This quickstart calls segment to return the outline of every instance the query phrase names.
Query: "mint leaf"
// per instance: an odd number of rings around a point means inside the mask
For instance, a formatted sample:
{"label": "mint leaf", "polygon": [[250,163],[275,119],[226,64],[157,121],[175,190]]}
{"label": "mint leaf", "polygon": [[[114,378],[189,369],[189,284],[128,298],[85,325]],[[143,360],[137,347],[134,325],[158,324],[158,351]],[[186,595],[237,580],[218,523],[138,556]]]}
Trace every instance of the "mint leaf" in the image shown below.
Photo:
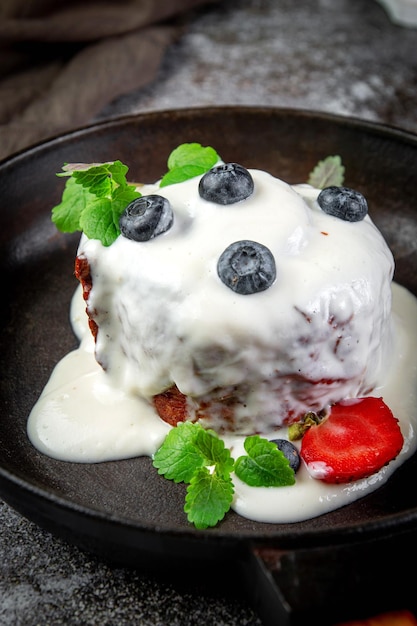
{"label": "mint leaf", "polygon": [[63,171],[57,176],[69,176],[63,194],[61,203],[52,209],[52,220],[60,231],[65,232],[83,231],[91,239],[99,239],[104,246],[110,246],[120,234],[119,219],[125,208],[132,200],[141,196],[136,190],[135,186],[128,183],[126,177],[129,168],[118,160],[110,163],[96,164],[64,164]]}
{"label": "mint leaf", "polygon": [[329,156],[318,162],[310,174],[307,182],[314,187],[320,189],[330,186],[342,186],[344,181],[345,168],[342,164],[341,157],[337,155],[335,156]]}
{"label": "mint leaf", "polygon": [[119,220],[121,215],[128,204],[136,198],[141,197],[142,194],[139,193],[134,185],[121,185],[113,190],[111,200],[111,207],[113,215],[113,220],[119,232]]}
{"label": "mint leaf", "polygon": [[91,239],[99,239],[104,246],[109,246],[117,237],[119,233],[118,225],[114,224],[111,200],[107,198],[97,198],[89,203],[81,215],[79,223],[80,229]]}
{"label": "mint leaf", "polygon": [[161,188],[166,186],[183,182],[197,176],[204,174],[207,170],[200,166],[196,165],[189,164],[181,167],[178,167],[166,173],[163,177],[160,184]]}
{"label": "mint leaf", "polygon": [[184,143],[173,150],[168,158],[168,169],[171,170],[185,165],[192,164],[202,167],[207,171],[217,163],[220,159],[215,150],[211,147],[203,147],[198,143]]}
{"label": "mint leaf", "polygon": [[214,431],[206,430],[198,424],[194,425],[198,427],[195,439],[195,444],[198,448],[200,452],[204,457],[204,466],[215,466],[216,474],[225,478],[229,477],[234,465],[234,461],[231,457],[229,449],[225,447],[223,440],[218,437]]}
{"label": "mint leaf", "polygon": [[126,179],[126,175],[128,171],[128,167],[119,161],[115,161],[101,164],[90,164],[89,167],[84,164],[79,169],[69,166],[64,166],[64,172],[71,168],[71,174],[76,181],[95,195],[101,197],[105,196],[110,197],[114,189],[120,186],[128,186]]}
{"label": "mint leaf", "polygon": [[83,171],[74,171],[72,175],[76,182],[81,185],[94,195],[98,197],[110,197],[113,189],[113,184],[112,177],[109,171],[107,163],[101,166],[95,166],[90,169]]}
{"label": "mint leaf", "polygon": [[236,461],[234,470],[237,476],[244,482],[250,486],[276,487],[292,485],[295,483],[294,471],[290,467],[288,461],[282,452],[273,443],[256,435],[246,437],[244,446],[248,456],[241,456]]}
{"label": "mint leaf", "polygon": [[77,184],[75,179],[71,178],[67,180],[62,197],[62,201],[52,209],[52,221],[61,232],[72,233],[80,229],[80,219],[81,215],[91,201],[95,201],[95,196],[86,189]]}
{"label": "mint leaf", "polygon": [[212,473],[205,467],[196,471],[193,476],[187,489],[184,510],[187,515],[189,522],[193,523],[197,529],[204,529],[215,525],[222,520],[230,508],[232,502],[234,490],[232,481],[230,475],[226,477],[218,475],[216,472]]}
{"label": "mint leaf", "polygon": [[203,430],[201,426],[190,422],[179,423],[176,427],[170,430],[163,443],[154,456],[153,465],[158,469],[158,473],[175,482],[182,482],[189,483],[193,475],[196,471],[204,466],[205,461],[205,457],[199,448],[195,443],[198,435],[199,429]]}
{"label": "mint leaf", "polygon": [[167,163],[168,167],[168,171],[161,179],[160,187],[178,183],[203,174],[209,170],[221,159],[213,148],[209,147],[203,147],[198,143],[187,143],[179,146],[171,152]]}

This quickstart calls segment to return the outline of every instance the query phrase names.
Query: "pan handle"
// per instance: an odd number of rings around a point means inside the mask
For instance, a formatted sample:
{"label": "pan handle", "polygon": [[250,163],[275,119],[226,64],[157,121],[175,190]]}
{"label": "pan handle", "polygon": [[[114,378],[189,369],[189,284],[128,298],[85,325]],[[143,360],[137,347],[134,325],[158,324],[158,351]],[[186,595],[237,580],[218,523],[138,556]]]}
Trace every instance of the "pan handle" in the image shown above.
{"label": "pan handle", "polygon": [[282,550],[266,545],[252,544],[244,568],[244,578],[255,608],[264,626],[305,626],[315,620],[322,626],[333,626],[339,622],[354,619],[362,619],[387,611],[408,610],[417,615],[417,595],[415,591],[414,577],[406,573],[410,566],[414,569],[416,560],[417,538],[415,532],[398,535],[390,535],[371,540],[291,550]]}

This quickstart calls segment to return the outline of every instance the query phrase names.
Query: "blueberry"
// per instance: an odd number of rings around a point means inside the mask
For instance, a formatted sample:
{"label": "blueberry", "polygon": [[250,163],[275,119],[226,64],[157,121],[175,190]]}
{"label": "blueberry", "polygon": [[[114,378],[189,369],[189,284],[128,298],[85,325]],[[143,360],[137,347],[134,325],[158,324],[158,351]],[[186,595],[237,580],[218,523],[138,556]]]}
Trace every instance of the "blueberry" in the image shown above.
{"label": "blueberry", "polygon": [[276,270],[274,258],[269,249],[261,244],[250,240],[242,240],[231,244],[223,252],[218,260],[217,269],[218,274],[223,283],[231,289],[239,294],[246,295],[266,290],[274,282],[276,275]]}
{"label": "blueberry", "polygon": [[270,441],[276,444],[278,448],[284,455],[288,459],[290,466],[296,474],[298,470],[300,465],[300,457],[299,453],[297,449],[290,441],[283,439],[275,439]]}
{"label": "blueberry", "polygon": [[321,191],[317,199],[319,205],[324,212],[328,214],[350,222],[355,222],[364,219],[368,211],[368,206],[365,198],[359,191],[344,187],[330,186]]}
{"label": "blueberry", "polygon": [[142,196],[129,203],[120,218],[119,224],[122,235],[129,239],[142,242],[147,241],[167,231],[172,226],[173,220],[173,212],[170,203],[166,198],[156,194],[154,195]]}
{"label": "blueberry", "polygon": [[227,205],[235,203],[245,199],[253,193],[254,187],[254,183],[251,175],[248,170],[242,166],[235,163],[229,163],[216,166],[207,172],[201,179],[199,185],[199,194],[204,199],[222,205]]}

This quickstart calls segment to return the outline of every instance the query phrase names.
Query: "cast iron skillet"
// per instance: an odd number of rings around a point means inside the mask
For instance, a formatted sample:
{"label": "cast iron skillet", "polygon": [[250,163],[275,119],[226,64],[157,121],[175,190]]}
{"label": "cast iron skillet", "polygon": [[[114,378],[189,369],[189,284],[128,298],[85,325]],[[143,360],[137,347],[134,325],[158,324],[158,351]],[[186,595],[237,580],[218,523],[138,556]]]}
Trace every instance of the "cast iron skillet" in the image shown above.
{"label": "cast iron skillet", "polygon": [[324,114],[281,109],[228,107],[169,111],[119,118],[71,133],[39,145],[0,164],[2,306],[1,310],[0,495],[17,511],[63,539],[117,563],[166,571],[169,565],[199,572],[239,565],[265,624],[296,624],[316,610],[322,622],[348,616],[355,610],[369,611],[411,602],[405,576],[381,573],[396,567],[404,550],[412,554],[417,521],[416,457],[404,463],[387,485],[360,501],[308,522],[277,525],[256,523],[231,513],[217,528],[199,532],[187,523],[183,510],[184,488],[158,476],[147,457],[92,465],[63,463],[41,455],[30,444],[26,435],[26,419],[57,361],[77,344],[68,322],[69,303],[76,285],[72,266],[79,236],[60,235],[50,221],[50,208],[60,200],[64,181],[56,176],[64,162],[96,162],[119,159],[129,166],[131,180],[150,182],[166,171],[166,157],[178,144],[195,141],[215,147],[224,160],[264,169],[292,183],[302,182],[319,159],[339,153],[346,168],[346,184],[365,193],[372,217],[385,235],[396,257],[396,280],[417,294],[417,137],[393,128]]}

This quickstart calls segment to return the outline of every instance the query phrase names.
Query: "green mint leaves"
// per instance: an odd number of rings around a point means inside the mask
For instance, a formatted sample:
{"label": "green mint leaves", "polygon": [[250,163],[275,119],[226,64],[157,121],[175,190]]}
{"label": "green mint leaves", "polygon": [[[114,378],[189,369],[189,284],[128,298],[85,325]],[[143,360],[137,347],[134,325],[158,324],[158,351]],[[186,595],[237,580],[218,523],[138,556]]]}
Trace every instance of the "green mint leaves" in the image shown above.
{"label": "green mint leaves", "polygon": [[244,446],[248,456],[241,456],[236,460],[234,470],[237,476],[244,482],[250,486],[278,487],[294,485],[295,481],[294,471],[291,468],[287,459],[275,444],[257,435],[253,435],[246,438]]}
{"label": "green mint leaves", "polygon": [[154,466],[167,478],[179,482],[189,483],[195,471],[207,466],[216,465],[218,473],[223,476],[230,474],[233,464],[229,450],[225,448],[223,441],[212,431],[206,430],[200,425],[189,422],[183,422],[170,430],[166,438],[154,457]]}
{"label": "green mint leaves", "polygon": [[198,143],[187,143],[179,146],[173,150],[168,159],[167,165],[169,170],[161,179],[160,187],[178,183],[203,174],[209,170],[221,159],[213,148],[209,147],[203,147]]}
{"label": "green mint leaves", "polygon": [[233,499],[234,489],[231,475],[233,471],[244,482],[251,486],[280,486],[293,485],[295,481],[294,473],[285,457],[274,444],[256,435],[247,437],[244,444],[247,454],[234,461],[224,443],[214,431],[204,429],[201,425],[188,422],[184,422],[171,429],[163,443],[154,456],[153,465],[158,469],[158,473],[175,482],[183,482],[187,484],[187,490],[184,509],[189,521],[199,529],[204,529],[215,525],[222,520],[230,508]]}
{"label": "green mint leaves", "polygon": [[[128,204],[135,199],[141,196],[134,185],[128,183],[126,177],[129,168],[120,161],[104,163],[79,164],[66,164],[58,175],[68,177],[61,202],[52,209],[52,221],[60,231],[68,233],[79,231],[84,232],[89,239],[99,239],[104,246],[110,246],[120,234],[119,221],[121,215]],[[222,159],[212,147],[204,147],[198,143],[186,143],[179,146],[171,152],[167,162],[168,172],[161,178],[160,187],[176,184],[203,174]],[[308,183],[319,189],[332,185],[343,185],[344,171],[340,156],[330,156],[318,163],[309,176]]]}
{"label": "green mint leaves", "polygon": [[213,431],[205,430],[201,425],[186,422],[180,423],[169,432],[166,438],[154,457],[153,464],[158,469],[158,473],[175,482],[183,482],[188,483],[186,500],[184,509],[190,522],[200,529],[216,525],[224,516],[229,509],[232,501],[234,490],[231,478],[231,472],[234,464],[229,451]]}
{"label": "green mint leaves", "polygon": [[319,161],[310,174],[307,183],[318,189],[322,189],[329,186],[343,186],[345,169],[342,163],[340,156],[336,155],[337,156],[328,156],[323,160]]}
{"label": "green mint leaves", "polygon": [[63,167],[63,172],[57,176],[69,176],[63,194],[61,203],[52,209],[52,220],[60,231],[65,232],[83,231],[90,239],[99,239],[105,247],[111,245],[120,233],[119,219],[125,208],[130,202],[141,195],[136,189],[134,185],[128,184],[126,178],[128,167],[119,161],[109,163],[97,164],[68,164]]}
{"label": "green mint leaves", "polygon": [[[120,234],[119,219],[127,205],[133,200],[141,196],[134,186],[126,181],[128,167],[118,160],[110,163],[74,164],[65,164],[59,176],[69,176],[64,190],[61,202],[52,209],[52,221],[60,231],[70,233],[82,230],[90,239],[99,239],[104,246],[110,246]],[[168,171],[162,179],[161,187],[180,182],[202,174],[210,169],[221,159],[212,147],[202,147],[199,143],[181,144],[168,158]]]}

